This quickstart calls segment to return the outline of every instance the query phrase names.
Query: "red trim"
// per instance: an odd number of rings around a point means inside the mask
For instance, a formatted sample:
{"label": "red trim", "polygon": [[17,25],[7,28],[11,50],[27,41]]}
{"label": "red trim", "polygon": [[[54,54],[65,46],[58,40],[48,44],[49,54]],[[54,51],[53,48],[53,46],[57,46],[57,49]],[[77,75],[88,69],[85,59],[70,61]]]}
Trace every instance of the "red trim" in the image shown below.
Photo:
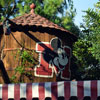
{"label": "red trim", "polygon": [[27,92],[26,96],[26,100],[32,100],[32,83],[28,83],[26,89],[26,94]]}
{"label": "red trim", "polygon": [[91,81],[91,100],[96,100],[97,98],[97,81]]}
{"label": "red trim", "polygon": [[83,84],[84,86],[83,81],[79,81],[78,83],[77,81],[77,93],[79,100],[82,100],[84,96],[84,89]]}
{"label": "red trim", "polygon": [[65,95],[64,93],[65,97],[65,100],[69,100],[70,96],[70,82],[64,82],[64,91]]}
{"label": "red trim", "polygon": [[[38,86],[38,96],[36,93],[36,98],[39,98],[39,100],[43,100],[47,97],[51,97],[52,100],[57,100],[58,96],[64,96],[65,99],[65,100],[69,100],[71,96],[77,96],[78,98],[78,100],[83,100],[84,96],[90,96],[91,100],[96,100],[97,98],[98,95],[99,97],[98,91],[100,91],[100,89],[98,83],[100,83],[100,80],[96,81],[76,81],[75,84],[73,80],[73,82],[71,81],[65,81],[64,84],[64,88],[62,83],[61,85],[60,82],[50,82],[49,84],[45,82],[46,83],[40,83],[36,86]],[[32,86],[33,84],[31,83],[25,83],[21,84],[13,84],[15,85],[6,84],[0,85],[0,94],[3,94],[1,95],[0,95],[0,99],[5,100],[11,99],[12,96],[12,99],[16,100],[20,100],[21,96],[21,94],[20,90],[24,92],[25,93],[22,93],[27,100],[32,100],[32,96],[33,92],[35,93],[36,89],[35,91],[35,87],[34,90]],[[72,92],[72,85],[74,85],[78,88],[76,89],[77,88],[73,88],[74,93],[70,93]],[[13,88],[14,85],[14,92],[13,89],[10,90],[10,86],[8,90],[8,87],[9,85],[12,86],[11,88]],[[8,97],[8,93],[13,94],[14,94],[14,98],[13,99],[13,95],[10,95],[9,99]],[[61,91],[58,90],[61,88]],[[46,93],[51,92],[48,94]],[[77,82],[77,86],[76,84]],[[89,82],[89,86],[88,84]],[[64,91],[64,95],[63,94]],[[34,95],[35,98],[35,94]]]}
{"label": "red trim", "polygon": [[16,100],[20,100],[20,85],[19,84],[15,84],[14,89],[14,99]]}
{"label": "red trim", "polygon": [[8,100],[8,85],[6,84],[4,84],[2,88],[2,100]]}
{"label": "red trim", "polygon": [[51,93],[52,99],[53,100],[57,100],[58,95],[57,88],[57,83],[51,83],[51,91],[52,95]]}
{"label": "red trim", "polygon": [[45,85],[44,83],[39,83],[39,100],[44,100],[45,98],[45,89],[43,88],[45,88],[44,84]]}

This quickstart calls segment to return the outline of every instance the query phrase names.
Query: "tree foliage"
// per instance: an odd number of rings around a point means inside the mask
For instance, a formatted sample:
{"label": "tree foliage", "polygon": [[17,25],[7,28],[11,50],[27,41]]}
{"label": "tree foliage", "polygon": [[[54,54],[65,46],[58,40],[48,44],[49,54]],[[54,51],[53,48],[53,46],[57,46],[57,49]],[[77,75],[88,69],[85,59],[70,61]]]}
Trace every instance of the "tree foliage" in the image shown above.
{"label": "tree foliage", "polygon": [[64,27],[65,28],[73,33],[77,35],[79,35],[80,32],[78,27],[74,24],[74,18],[76,14],[76,11],[73,5],[73,1],[71,0],[1,0],[0,3],[0,15],[1,17],[0,18],[2,22],[4,18],[11,18],[22,15],[26,13],[29,13],[30,11],[30,4],[33,3],[36,5],[35,12],[35,13],[40,15],[57,24],[60,26]]}
{"label": "tree foliage", "polygon": [[[15,69],[14,75],[12,75],[11,80],[11,81],[16,83],[25,82],[24,76],[25,77],[27,77],[32,83],[33,81],[33,76],[32,73],[34,72],[26,69],[34,69],[32,68],[38,64],[38,60],[37,62],[35,58],[34,60],[34,53],[36,52],[33,52],[22,49],[21,52],[19,49],[16,53],[15,55],[14,53],[15,61],[18,61],[18,64]],[[20,74],[20,75],[18,78],[17,75]],[[16,79],[17,77],[17,81]]]}
{"label": "tree foliage", "polygon": [[2,22],[4,18],[10,18],[8,17],[12,16],[12,13],[13,15],[16,11],[17,10],[16,5],[17,1],[15,0],[0,0],[0,19]]}
{"label": "tree foliage", "polygon": [[83,11],[87,14],[84,17],[84,21],[83,19],[84,23],[81,25],[82,31],[82,32],[80,36],[80,39],[75,43],[74,48],[73,54],[74,54],[77,59],[77,62],[76,62],[78,66],[79,66],[81,70],[80,71],[85,73],[85,75],[84,79],[100,79],[100,73],[99,75],[100,65],[100,49],[99,51],[100,47],[100,1],[99,1],[95,4],[94,8],[95,7],[94,9],[89,8],[87,11]]}

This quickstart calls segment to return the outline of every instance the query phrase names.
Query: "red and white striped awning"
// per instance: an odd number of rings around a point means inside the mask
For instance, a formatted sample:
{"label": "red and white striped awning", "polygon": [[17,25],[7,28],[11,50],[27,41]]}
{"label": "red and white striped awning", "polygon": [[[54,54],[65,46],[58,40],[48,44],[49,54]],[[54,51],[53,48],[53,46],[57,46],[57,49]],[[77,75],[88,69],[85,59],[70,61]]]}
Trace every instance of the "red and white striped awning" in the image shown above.
{"label": "red and white striped awning", "polygon": [[99,95],[100,97],[100,82],[99,80],[97,81],[71,81],[57,82],[53,82],[37,83],[29,83],[13,84],[3,84],[5,85],[0,84],[0,99],[5,100],[11,99],[11,98],[15,100],[20,100],[22,98],[26,98],[26,100],[31,100],[35,98],[39,98],[39,100],[45,100],[46,97],[50,97],[51,99],[52,100],[57,100],[58,97],[64,97],[65,99],[66,100],[70,100],[68,99],[72,96],[76,96],[78,99],[79,100],[83,100],[84,97],[87,96],[91,97],[91,100],[96,100]]}

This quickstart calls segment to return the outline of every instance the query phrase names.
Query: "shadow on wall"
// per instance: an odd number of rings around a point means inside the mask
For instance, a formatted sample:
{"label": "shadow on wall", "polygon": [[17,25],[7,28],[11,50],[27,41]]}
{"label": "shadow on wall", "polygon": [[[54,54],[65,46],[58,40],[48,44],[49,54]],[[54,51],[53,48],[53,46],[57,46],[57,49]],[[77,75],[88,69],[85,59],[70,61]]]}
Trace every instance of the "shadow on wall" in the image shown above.
{"label": "shadow on wall", "polygon": [[4,83],[8,84],[11,83],[9,77],[5,68],[2,60],[0,60],[0,68],[1,72],[4,82]]}

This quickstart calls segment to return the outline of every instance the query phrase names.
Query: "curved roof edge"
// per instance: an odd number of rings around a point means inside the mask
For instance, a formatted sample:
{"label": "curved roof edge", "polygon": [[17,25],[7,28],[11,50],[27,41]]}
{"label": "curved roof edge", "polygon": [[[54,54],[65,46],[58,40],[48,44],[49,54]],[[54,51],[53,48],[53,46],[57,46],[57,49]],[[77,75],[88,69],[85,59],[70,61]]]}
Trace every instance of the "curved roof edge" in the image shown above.
{"label": "curved roof edge", "polygon": [[[77,41],[77,37],[73,34],[67,30],[62,27],[61,27],[56,24],[55,24],[47,19],[41,16],[34,13],[28,13],[30,14],[25,14],[22,16],[17,17],[13,19],[9,20],[9,24],[10,22],[11,26],[9,27],[13,28],[11,27],[18,26],[23,26],[21,27],[29,26],[33,26],[45,28],[50,28],[52,30],[53,29],[57,30],[61,32],[61,31],[67,34],[68,35],[69,35],[73,38],[74,42]],[[1,34],[3,30],[2,28],[3,28],[2,23],[1,22],[0,28]],[[12,25],[13,23],[15,25]],[[16,30],[17,32],[17,27]]]}

